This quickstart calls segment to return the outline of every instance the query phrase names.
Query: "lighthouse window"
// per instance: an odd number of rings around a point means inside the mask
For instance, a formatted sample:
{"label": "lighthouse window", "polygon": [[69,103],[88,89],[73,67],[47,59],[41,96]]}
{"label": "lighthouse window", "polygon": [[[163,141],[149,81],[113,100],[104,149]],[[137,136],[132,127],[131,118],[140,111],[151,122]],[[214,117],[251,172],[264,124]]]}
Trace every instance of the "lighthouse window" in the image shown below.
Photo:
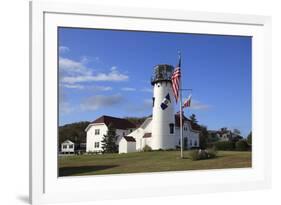
{"label": "lighthouse window", "polygon": [[155,97],[153,97],[152,100],[153,101],[152,105],[154,108],[155,98]]}
{"label": "lighthouse window", "polygon": [[170,125],[169,123],[170,133],[171,134],[175,133],[174,132],[174,124],[172,122]]}

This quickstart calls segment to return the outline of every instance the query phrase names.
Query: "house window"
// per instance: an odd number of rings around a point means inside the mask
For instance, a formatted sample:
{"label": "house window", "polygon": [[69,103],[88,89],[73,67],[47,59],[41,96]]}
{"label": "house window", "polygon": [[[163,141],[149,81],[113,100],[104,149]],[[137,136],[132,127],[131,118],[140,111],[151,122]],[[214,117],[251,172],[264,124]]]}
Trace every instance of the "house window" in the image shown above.
{"label": "house window", "polygon": [[174,132],[174,125],[175,124],[171,123],[169,125],[170,130],[170,134],[173,134]]}
{"label": "house window", "polygon": [[187,149],[188,143],[188,138],[186,137],[184,137],[184,143],[183,143],[184,145],[184,149]]}
{"label": "house window", "polygon": [[63,145],[63,149],[67,149],[67,145]]}
{"label": "house window", "polygon": [[95,148],[99,148],[99,142],[95,142],[94,145]]}
{"label": "house window", "polygon": [[73,147],[73,145],[69,145],[69,148],[72,149]]}
{"label": "house window", "polygon": [[126,135],[124,131],[123,134],[124,137]]}
{"label": "house window", "polygon": [[197,146],[197,140],[194,141],[194,146]]}
{"label": "house window", "polygon": [[95,135],[99,135],[100,134],[100,130],[99,129],[95,129]]}
{"label": "house window", "polygon": [[190,140],[190,146],[192,146],[192,140]]}

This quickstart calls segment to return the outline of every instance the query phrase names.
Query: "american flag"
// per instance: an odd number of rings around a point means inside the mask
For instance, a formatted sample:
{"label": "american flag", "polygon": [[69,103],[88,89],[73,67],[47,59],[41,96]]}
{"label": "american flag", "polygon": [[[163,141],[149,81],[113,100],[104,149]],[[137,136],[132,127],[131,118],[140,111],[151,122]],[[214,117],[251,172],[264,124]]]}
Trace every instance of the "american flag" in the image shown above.
{"label": "american flag", "polygon": [[180,83],[181,73],[181,58],[179,58],[179,62],[177,66],[174,70],[171,78],[172,82],[172,87],[176,102],[177,103],[179,96]]}

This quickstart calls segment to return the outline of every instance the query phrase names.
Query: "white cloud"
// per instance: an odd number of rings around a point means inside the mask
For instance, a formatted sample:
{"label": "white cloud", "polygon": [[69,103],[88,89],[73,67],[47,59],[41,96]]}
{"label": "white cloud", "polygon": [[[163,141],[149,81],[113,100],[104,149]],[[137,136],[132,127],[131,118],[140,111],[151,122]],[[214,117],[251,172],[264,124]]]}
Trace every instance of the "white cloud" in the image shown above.
{"label": "white cloud", "polygon": [[74,111],[74,108],[67,102],[63,102],[59,104],[59,112],[62,114],[68,114]]}
{"label": "white cloud", "polygon": [[197,100],[191,100],[191,104],[190,109],[195,110],[206,110],[210,108],[210,105],[204,104]]}
{"label": "white cloud", "polygon": [[83,102],[80,105],[81,109],[85,111],[88,110],[96,110],[103,107],[109,107],[120,104],[123,100],[123,97],[119,94],[115,95],[108,96],[100,95],[93,96],[89,98],[88,98]]}
{"label": "white cloud", "polygon": [[73,89],[84,89],[84,86],[79,84],[63,84],[62,86],[66,88]]}
{"label": "white cloud", "polygon": [[62,84],[61,86],[65,88],[72,89],[81,89],[79,90],[85,89],[89,89],[93,91],[109,91],[113,90],[113,88],[109,86],[86,86],[79,84]]}
{"label": "white cloud", "polygon": [[136,88],[126,87],[121,88],[122,91],[136,91]]}
{"label": "white cloud", "polygon": [[110,70],[112,71],[116,71],[117,70],[117,66],[112,66]]}
{"label": "white cloud", "polygon": [[90,61],[88,57],[84,56],[83,56],[80,61],[82,64],[86,64],[90,62],[88,61]]}
{"label": "white cloud", "polygon": [[102,72],[98,73],[93,73],[93,69],[91,69],[85,66],[85,61],[86,63],[87,59],[83,58],[79,61],[75,61],[67,58],[60,57],[59,62],[60,76],[61,74],[60,79],[61,83],[65,83],[70,84],[86,82],[92,82],[105,81],[116,82],[125,81],[129,79],[129,76],[123,74],[118,71],[116,65],[111,68],[109,73]]}
{"label": "white cloud", "polygon": [[112,90],[112,87],[108,86],[93,86],[90,88],[94,91],[108,91]]}
{"label": "white cloud", "polygon": [[152,93],[153,91],[153,89],[151,88],[144,88],[140,90],[143,92],[148,92]]}
{"label": "white cloud", "polygon": [[93,81],[96,82],[103,81],[118,82],[122,81],[126,81],[130,78],[128,76],[118,72],[119,71],[112,71],[109,73],[99,73],[95,75],[91,74],[92,75],[87,75],[71,76],[67,76],[62,78],[62,82],[67,83],[74,83],[89,82]]}
{"label": "white cloud", "polygon": [[99,62],[100,60],[100,58],[98,57],[94,57],[94,61]]}
{"label": "white cloud", "polygon": [[59,67],[60,71],[64,72],[63,75],[70,75],[79,74],[88,75],[90,74],[90,70],[86,67],[84,65],[82,62],[76,61],[66,58],[60,57],[59,60]]}
{"label": "white cloud", "polygon": [[152,99],[145,99],[143,103],[144,107],[149,108],[153,109],[152,108]]}
{"label": "white cloud", "polygon": [[136,103],[130,102],[126,107],[127,111],[134,113],[140,113],[145,115],[146,114],[152,111],[152,99],[143,99],[145,100],[138,102],[140,103]]}
{"label": "white cloud", "polygon": [[68,47],[64,46],[59,46],[59,52],[61,53],[65,53],[70,51],[70,49]]}

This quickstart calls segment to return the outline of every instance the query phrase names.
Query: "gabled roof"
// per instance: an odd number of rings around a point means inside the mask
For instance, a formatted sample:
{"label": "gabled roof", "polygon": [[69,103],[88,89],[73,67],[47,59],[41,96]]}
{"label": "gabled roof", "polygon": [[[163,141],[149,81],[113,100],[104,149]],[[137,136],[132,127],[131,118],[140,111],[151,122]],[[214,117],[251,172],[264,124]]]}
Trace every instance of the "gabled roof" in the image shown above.
{"label": "gabled roof", "polygon": [[103,123],[107,125],[107,126],[111,125],[113,128],[118,129],[122,129],[135,128],[136,126],[134,124],[127,120],[126,119],[118,118],[110,116],[103,115],[92,122],[90,123],[92,124],[99,123]]}
{"label": "gabled roof", "polygon": [[152,117],[150,117],[146,118],[146,120],[138,127],[145,129],[150,122],[152,121]]}
{"label": "gabled roof", "polygon": [[[201,131],[200,126],[198,124],[194,123],[189,119],[184,116],[184,113],[183,116],[183,121],[188,121],[190,125],[192,130],[199,131]],[[180,127],[180,115],[181,114],[177,113],[175,115],[175,123],[176,127]]]}
{"label": "gabled roof", "polygon": [[152,136],[151,133],[145,133],[142,138],[150,138]]}
{"label": "gabled roof", "polygon": [[124,136],[124,139],[129,142],[136,142],[135,138],[134,138],[130,136]]}
{"label": "gabled roof", "polygon": [[65,141],[61,143],[63,144],[75,144],[73,142],[69,140],[65,140]]}

